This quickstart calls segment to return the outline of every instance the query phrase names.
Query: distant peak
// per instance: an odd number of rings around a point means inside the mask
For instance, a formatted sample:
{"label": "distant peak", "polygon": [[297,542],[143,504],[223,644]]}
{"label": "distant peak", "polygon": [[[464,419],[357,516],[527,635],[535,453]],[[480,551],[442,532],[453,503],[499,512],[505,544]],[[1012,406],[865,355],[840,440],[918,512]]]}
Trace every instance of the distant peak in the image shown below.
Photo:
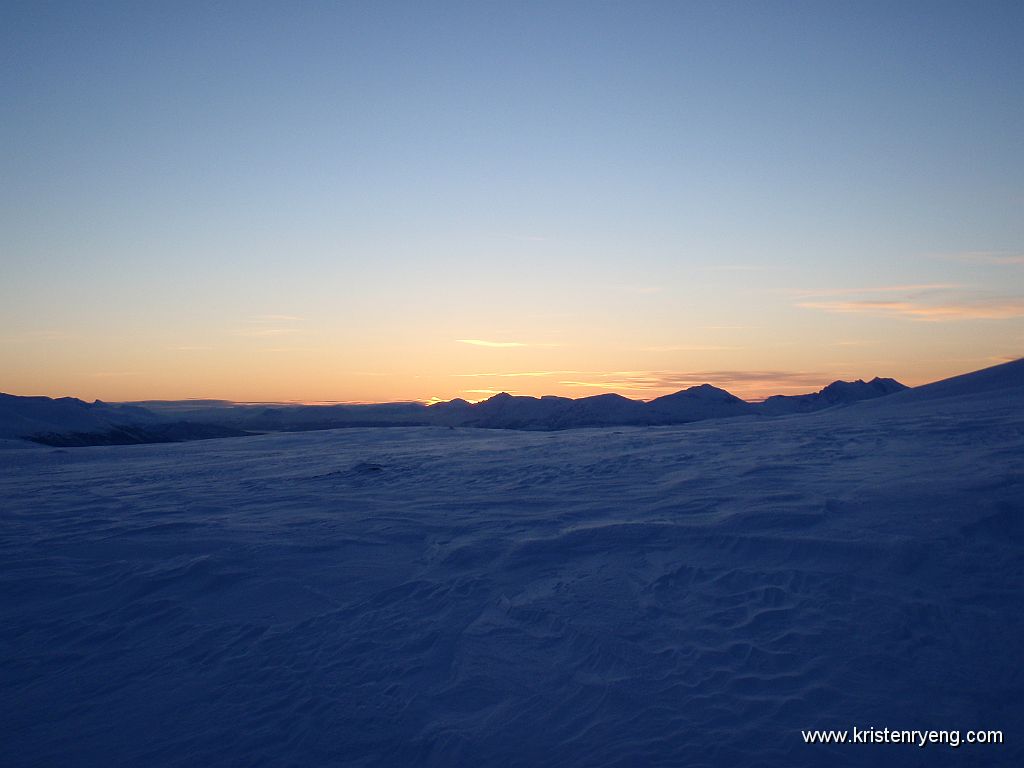
{"label": "distant peak", "polygon": [[740,403],[745,402],[723,389],[706,383],[694,386],[677,392],[654,399],[651,403],[663,404],[681,402],[697,402],[710,404],[715,403]]}
{"label": "distant peak", "polygon": [[896,392],[906,388],[904,385],[892,379],[884,379],[876,377],[869,382],[859,379],[850,382],[838,380],[821,389],[817,394],[833,402],[850,402]]}
{"label": "distant peak", "polygon": [[874,377],[868,384],[875,387],[885,387],[897,390],[907,389],[908,387],[900,382],[892,378]]}
{"label": "distant peak", "polygon": [[738,399],[726,390],[707,383],[690,387],[676,394],[678,395],[695,396],[703,398],[730,399]]}

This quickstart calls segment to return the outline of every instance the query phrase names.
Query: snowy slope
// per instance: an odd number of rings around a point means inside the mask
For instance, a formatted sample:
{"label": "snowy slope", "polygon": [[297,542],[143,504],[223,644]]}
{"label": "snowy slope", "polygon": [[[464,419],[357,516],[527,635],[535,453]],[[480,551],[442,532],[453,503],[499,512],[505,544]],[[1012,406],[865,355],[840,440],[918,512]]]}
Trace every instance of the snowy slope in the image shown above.
{"label": "snowy slope", "polygon": [[[153,446],[9,450],[0,455],[0,765],[591,766],[1016,766],[1024,764],[1024,679],[1019,658],[1024,634],[1024,392],[1014,366],[947,386],[957,396],[899,403],[897,395],[813,414],[665,427],[533,432],[425,428],[344,430]],[[1002,746],[803,745],[801,728],[1003,729]]]}
{"label": "snowy slope", "polygon": [[859,379],[853,382],[835,381],[816,393],[792,396],[781,395],[771,396],[755,407],[759,412],[769,415],[778,415],[792,413],[802,413],[887,396],[907,389],[907,387],[894,379],[877,377],[868,382]]}
{"label": "snowy slope", "polygon": [[952,397],[980,397],[987,394],[1001,393],[1006,391],[1015,392],[1024,388],[1024,358],[925,385],[901,393],[898,400],[893,401],[898,404],[907,402]]}
{"label": "snowy slope", "polygon": [[85,432],[107,430],[118,424],[148,424],[160,420],[154,414],[142,408],[128,405],[110,404],[99,401],[88,403],[76,398],[21,397],[0,393],[0,438],[14,438],[32,434],[61,431],[72,432]]}

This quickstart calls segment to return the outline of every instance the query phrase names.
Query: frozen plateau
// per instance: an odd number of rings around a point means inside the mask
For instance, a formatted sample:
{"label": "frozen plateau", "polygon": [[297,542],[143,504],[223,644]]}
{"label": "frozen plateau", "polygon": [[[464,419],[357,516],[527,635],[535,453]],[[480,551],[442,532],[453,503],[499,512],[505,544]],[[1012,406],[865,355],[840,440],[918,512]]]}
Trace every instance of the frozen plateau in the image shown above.
{"label": "frozen plateau", "polygon": [[[1024,761],[1024,360],[938,383],[808,412],[744,413],[689,423],[533,431],[450,426],[356,427],[148,444],[54,447],[7,439],[0,450],[0,766],[26,766],[1018,766]],[[999,729],[1003,744],[806,744],[801,730],[854,729]],[[70,429],[87,432],[110,423],[80,415]]]}

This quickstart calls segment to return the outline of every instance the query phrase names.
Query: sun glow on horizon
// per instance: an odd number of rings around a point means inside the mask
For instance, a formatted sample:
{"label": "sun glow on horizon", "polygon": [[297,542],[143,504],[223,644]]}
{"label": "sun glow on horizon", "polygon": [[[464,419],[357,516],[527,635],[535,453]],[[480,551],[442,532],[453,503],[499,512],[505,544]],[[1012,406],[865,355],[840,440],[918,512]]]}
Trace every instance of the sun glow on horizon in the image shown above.
{"label": "sun glow on horizon", "polygon": [[1018,99],[1024,15],[1017,5],[868,8],[820,4],[790,15],[768,5],[736,8],[713,3],[463,6],[442,15],[428,6],[328,4],[304,14],[274,3],[235,14],[207,5],[181,13],[144,4],[70,4],[56,14],[29,2],[4,13],[3,187],[0,191],[0,391],[120,401],[201,397],[257,403],[420,402],[501,392],[577,397],[610,392],[645,400],[707,382],[747,399],[814,391],[834,380],[884,376],[917,385],[990,365],[1024,351],[1024,158],[1016,127],[1024,123],[1024,100]]}

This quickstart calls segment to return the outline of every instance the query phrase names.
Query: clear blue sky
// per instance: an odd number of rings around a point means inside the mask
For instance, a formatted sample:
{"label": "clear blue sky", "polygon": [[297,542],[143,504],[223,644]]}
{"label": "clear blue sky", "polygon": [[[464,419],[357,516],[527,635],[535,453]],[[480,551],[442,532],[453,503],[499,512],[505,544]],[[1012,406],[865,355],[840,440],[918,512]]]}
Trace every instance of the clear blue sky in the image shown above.
{"label": "clear blue sky", "polygon": [[1024,340],[1024,3],[143,3],[4,3],[0,7],[0,391],[110,398],[206,396],[246,399],[382,399],[481,396],[492,390],[581,394],[610,389],[645,398],[703,378],[751,395],[808,388],[838,376],[892,375],[914,383],[1021,355]]}

